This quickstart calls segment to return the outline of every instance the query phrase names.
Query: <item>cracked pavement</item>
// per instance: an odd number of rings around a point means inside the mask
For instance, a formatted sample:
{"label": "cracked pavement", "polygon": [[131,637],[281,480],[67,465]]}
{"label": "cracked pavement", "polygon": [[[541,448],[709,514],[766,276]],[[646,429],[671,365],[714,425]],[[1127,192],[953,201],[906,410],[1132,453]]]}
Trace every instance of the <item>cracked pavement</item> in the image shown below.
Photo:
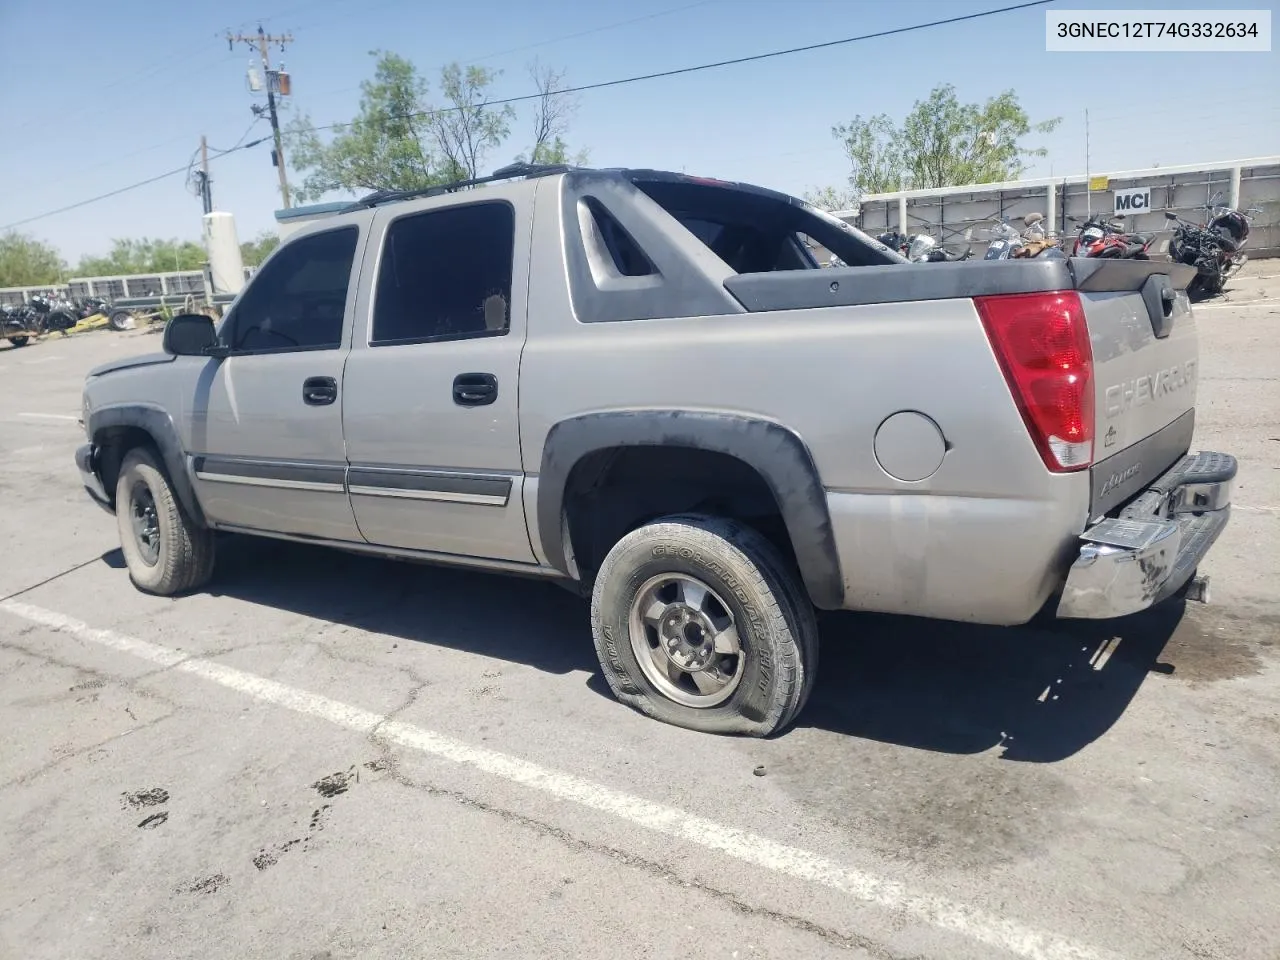
{"label": "cracked pavement", "polygon": [[[0,610],[0,843],[0,960],[81,956],[145,958],[618,957],[858,957],[948,960],[1012,956],[946,923],[751,863],[729,850],[641,828],[624,817],[411,747],[385,730],[421,729],[817,855],[869,877],[1061,937],[1077,953],[1029,943],[1023,957],[1273,960],[1280,955],[1280,570],[1280,391],[1274,378],[1280,305],[1267,299],[1204,312],[1197,443],[1236,453],[1241,464],[1233,521],[1209,559],[1214,605],[1165,609],[1117,623],[996,629],[878,617],[824,616],[822,669],[812,702],[789,733],[765,743],[697,735],[651,722],[613,702],[595,667],[584,603],[549,584],[344,555],[299,545],[229,538],[210,590],[174,601],[140,595],[127,583],[113,521],[81,493],[72,463],[81,376],[97,362],[158,348],[157,336],[101,333],[0,352],[0,460],[6,571],[0,595],[174,652],[174,660],[212,664],[366,711],[380,720],[362,732],[263,701],[241,691]],[[1120,637],[1101,670],[1090,660]]]}

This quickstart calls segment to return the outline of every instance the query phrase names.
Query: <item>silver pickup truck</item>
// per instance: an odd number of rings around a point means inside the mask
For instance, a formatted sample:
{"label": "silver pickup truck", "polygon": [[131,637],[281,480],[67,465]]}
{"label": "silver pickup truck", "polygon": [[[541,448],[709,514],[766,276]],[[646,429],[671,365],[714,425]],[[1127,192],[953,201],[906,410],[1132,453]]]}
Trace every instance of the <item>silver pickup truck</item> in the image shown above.
{"label": "silver pickup truck", "polygon": [[[1234,458],[1192,449],[1197,366],[1196,328],[1183,289],[1193,270],[1168,263],[1074,259],[910,264],[868,236],[799,200],[758,187],[652,171],[525,168],[423,194],[378,193],[297,232],[268,259],[221,320],[176,316],[165,329],[164,353],[108,364],[89,373],[82,398],[87,442],[75,456],[87,491],[115,514],[131,579],[142,590],[169,595],[198,588],[212,576],[216,532],[256,534],[396,557],[558,579],[590,597],[592,631],[603,672],[618,699],[658,719],[703,731],[766,735],[788,724],[802,707],[815,675],[819,645],[814,608],[884,612],[994,624],[1022,624],[1043,610],[1061,617],[1110,619],[1176,596],[1204,599],[1197,566],[1227,522]],[[813,247],[827,249],[846,266],[819,269]]]}

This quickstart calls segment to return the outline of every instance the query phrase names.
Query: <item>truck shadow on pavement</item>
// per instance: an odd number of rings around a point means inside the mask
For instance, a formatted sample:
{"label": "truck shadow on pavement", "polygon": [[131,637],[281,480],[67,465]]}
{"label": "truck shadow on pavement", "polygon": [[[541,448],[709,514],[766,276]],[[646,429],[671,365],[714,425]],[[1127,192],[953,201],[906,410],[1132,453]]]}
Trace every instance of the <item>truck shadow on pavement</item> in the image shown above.
{"label": "truck shadow on pavement", "polygon": [[1184,602],[1172,601],[1148,612],[1110,622],[1060,621],[1005,628],[875,615],[829,614],[822,615],[822,661],[813,696],[797,724],[942,753],[970,754],[1001,746],[1003,760],[1050,763],[1071,756],[1101,736],[1121,717],[1149,673],[1172,674],[1175,668],[1159,658],[1184,619]]}
{"label": "truck shadow on pavement", "polygon": [[524,664],[555,674],[597,669],[584,602],[567,591],[546,581],[385,559],[299,544],[248,537],[228,537],[219,540],[216,572],[208,592],[400,639],[451,648]]}
{"label": "truck shadow on pavement", "polygon": [[[1105,733],[1120,717],[1149,673],[1174,672],[1159,656],[1184,619],[1181,602],[1111,623],[1063,622],[999,628],[898,617],[841,613],[821,615],[822,660],[813,695],[795,726],[944,753],[971,754],[1002,746],[1004,759],[1047,763],[1071,756]],[[386,560],[284,542],[232,537],[220,544],[218,570],[209,592],[397,638],[478,653],[557,674],[587,670],[592,691],[611,696],[596,664],[584,601],[548,582]]]}

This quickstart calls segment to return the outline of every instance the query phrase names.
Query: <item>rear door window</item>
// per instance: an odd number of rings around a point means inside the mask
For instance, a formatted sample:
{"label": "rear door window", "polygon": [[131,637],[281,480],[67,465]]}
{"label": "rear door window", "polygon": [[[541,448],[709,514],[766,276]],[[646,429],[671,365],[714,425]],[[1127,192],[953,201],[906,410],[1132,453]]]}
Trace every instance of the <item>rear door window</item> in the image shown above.
{"label": "rear door window", "polygon": [[371,346],[380,346],[505,335],[509,328],[514,249],[514,209],[506,202],[493,200],[402,216],[391,223],[387,230],[376,287]]}

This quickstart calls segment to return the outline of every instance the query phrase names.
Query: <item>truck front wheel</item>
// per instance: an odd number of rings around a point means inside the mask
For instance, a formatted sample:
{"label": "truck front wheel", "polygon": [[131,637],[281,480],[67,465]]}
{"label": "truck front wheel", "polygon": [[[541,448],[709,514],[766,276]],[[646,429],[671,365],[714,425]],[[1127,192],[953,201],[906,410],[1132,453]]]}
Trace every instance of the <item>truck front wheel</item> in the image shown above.
{"label": "truck front wheel", "polygon": [[812,606],[778,551],[758,532],[736,521],[694,514],[666,517],[630,532],[611,549],[596,576],[591,604],[594,644],[607,682],[618,700],[656,719],[702,732],[767,736],[789,725],[806,701],[817,665],[818,633]]}
{"label": "truck front wheel", "polygon": [[211,577],[214,560],[213,532],[198,525],[185,513],[156,457],[146,448],[139,447],[128,451],[121,465],[116,492],[116,513],[122,549],[132,582],[144,592],[169,596],[203,586]]}

